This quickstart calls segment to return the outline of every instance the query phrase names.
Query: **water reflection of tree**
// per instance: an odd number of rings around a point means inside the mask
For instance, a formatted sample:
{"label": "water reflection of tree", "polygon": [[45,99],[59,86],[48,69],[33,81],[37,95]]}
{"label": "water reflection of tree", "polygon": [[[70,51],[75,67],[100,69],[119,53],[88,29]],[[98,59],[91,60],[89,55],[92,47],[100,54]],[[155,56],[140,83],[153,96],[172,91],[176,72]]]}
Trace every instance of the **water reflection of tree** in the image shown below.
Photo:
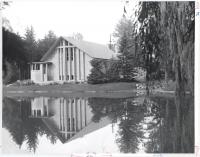
{"label": "water reflection of tree", "polygon": [[135,99],[129,99],[124,102],[126,105],[125,109],[124,107],[124,113],[126,113],[119,118],[120,120],[118,133],[119,137],[117,140],[118,146],[119,144],[120,151],[126,153],[134,153],[139,150],[138,146],[141,141],[143,137],[143,132],[141,122],[143,121],[144,117],[145,108],[144,106],[140,104],[141,105],[136,104],[133,100]]}
{"label": "water reflection of tree", "polygon": [[[194,110],[193,101],[192,97],[186,96],[177,96],[169,98],[167,97],[147,97],[142,99],[138,98],[118,99],[102,98],[89,98],[89,104],[91,107],[94,114],[93,121],[99,121],[103,117],[107,116],[111,118],[115,123],[117,120],[119,128],[117,134],[117,139],[116,141],[119,147],[121,152],[128,153],[135,153],[139,148],[139,143],[143,143],[146,150],[145,151],[149,153],[172,153],[170,152],[179,153],[192,153],[194,146]],[[144,132],[150,134],[146,137],[144,136]],[[146,130],[142,126],[146,124],[147,126]]]}
{"label": "water reflection of tree", "polygon": [[13,141],[21,147],[24,141],[25,142],[26,142],[30,151],[35,151],[37,148],[38,142],[38,138],[39,134],[41,136],[45,134],[48,139],[54,144],[56,142],[57,138],[55,135],[51,134],[51,132],[46,128],[41,119],[28,118],[31,113],[31,105],[30,100],[25,100],[17,101],[13,99],[7,98],[6,97],[3,101],[3,127],[5,127],[10,133],[13,139]]}
{"label": "water reflection of tree", "polygon": [[98,122],[101,118],[107,116],[111,117],[112,120],[116,120],[116,119],[118,116],[123,114],[123,109],[122,111],[123,106],[121,105],[125,99],[119,98],[114,99],[110,98],[89,98],[88,100],[88,104],[91,108],[93,113],[94,114],[92,119],[94,122]]}
{"label": "water reflection of tree", "polygon": [[[191,153],[193,152],[194,144],[194,118],[193,103],[191,98],[187,98],[181,97],[181,99],[177,97],[175,97],[175,101],[173,98],[169,98],[153,97],[149,103],[151,102],[152,106],[151,107],[151,111],[149,115],[154,117],[153,122],[149,123],[148,126],[149,135],[148,139],[149,139],[147,143],[146,144],[146,152],[151,153],[157,153],[155,152],[164,153]],[[181,103],[181,105],[177,105]]]}
{"label": "water reflection of tree", "polygon": [[95,121],[99,121],[102,117],[106,116],[110,117],[113,121],[114,122],[118,121],[119,127],[119,129],[117,133],[117,137],[116,141],[119,147],[121,152],[128,153],[135,153],[138,149],[138,145],[143,136],[142,128],[140,124],[144,117],[144,111],[145,109],[143,105],[138,105],[134,100],[134,98],[124,99],[119,99],[121,98],[116,99],[106,98],[90,98],[89,100],[89,104],[91,107],[94,114],[93,119]]}

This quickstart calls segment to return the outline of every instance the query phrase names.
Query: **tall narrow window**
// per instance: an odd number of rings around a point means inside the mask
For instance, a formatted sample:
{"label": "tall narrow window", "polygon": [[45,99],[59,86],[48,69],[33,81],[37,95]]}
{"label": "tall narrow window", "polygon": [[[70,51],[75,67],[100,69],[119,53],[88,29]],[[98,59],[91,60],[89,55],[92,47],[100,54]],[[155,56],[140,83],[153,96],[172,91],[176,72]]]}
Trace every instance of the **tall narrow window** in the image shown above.
{"label": "tall narrow window", "polygon": [[37,116],[41,116],[41,110],[37,110]]}
{"label": "tall narrow window", "polygon": [[64,45],[63,44],[63,41],[60,41],[60,46]]}
{"label": "tall narrow window", "polygon": [[71,48],[71,60],[73,60],[73,48]]}
{"label": "tall narrow window", "polygon": [[75,120],[76,119],[72,118],[72,131],[75,131]]}
{"label": "tall narrow window", "polygon": [[43,73],[46,74],[46,64],[43,64]]}
{"label": "tall narrow window", "polygon": [[65,42],[65,46],[68,46],[68,42],[66,40]]}
{"label": "tall narrow window", "polygon": [[40,64],[36,64],[36,70],[40,70]]}
{"label": "tall narrow window", "polygon": [[69,57],[68,48],[65,48],[67,61],[69,60]]}
{"label": "tall narrow window", "polygon": [[70,118],[68,118],[68,124],[67,131],[70,131]]}
{"label": "tall narrow window", "polygon": [[37,114],[35,109],[34,112],[34,116],[38,115]]}

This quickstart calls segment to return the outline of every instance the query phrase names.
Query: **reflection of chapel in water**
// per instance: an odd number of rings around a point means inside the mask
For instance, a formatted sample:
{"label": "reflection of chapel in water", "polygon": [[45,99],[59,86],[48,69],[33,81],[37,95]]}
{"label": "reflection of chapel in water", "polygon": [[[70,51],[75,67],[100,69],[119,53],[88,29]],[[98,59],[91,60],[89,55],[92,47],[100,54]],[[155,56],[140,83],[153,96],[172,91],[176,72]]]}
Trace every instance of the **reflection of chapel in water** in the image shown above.
{"label": "reflection of chapel in water", "polygon": [[75,137],[72,139],[76,138],[74,135],[81,131],[84,128],[90,123],[93,115],[89,106],[88,105],[88,100],[85,98],[72,98],[68,99],[62,98],[53,98],[43,97],[39,97],[31,100],[31,114],[30,118],[41,118],[41,119],[51,132],[59,138],[63,143],[67,141],[72,138],[73,135]]}

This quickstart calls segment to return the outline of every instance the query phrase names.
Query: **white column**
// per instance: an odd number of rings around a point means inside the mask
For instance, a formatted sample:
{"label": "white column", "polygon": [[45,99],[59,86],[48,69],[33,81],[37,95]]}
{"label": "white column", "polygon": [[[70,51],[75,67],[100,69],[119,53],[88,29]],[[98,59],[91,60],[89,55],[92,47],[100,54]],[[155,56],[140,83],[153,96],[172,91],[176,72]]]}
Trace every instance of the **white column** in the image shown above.
{"label": "white column", "polygon": [[69,72],[68,70],[69,74],[69,82],[71,79],[71,48],[68,49],[69,59]]}
{"label": "white column", "polygon": [[82,100],[82,107],[81,105],[82,111],[82,126],[85,127],[85,102],[83,98]]}
{"label": "white column", "polygon": [[82,129],[83,128],[82,123],[82,99],[80,97],[80,106],[79,104],[80,110],[80,129]]}
{"label": "white column", "polygon": [[59,118],[59,122],[58,125],[59,123],[58,127],[59,125],[59,130],[61,130],[61,109],[60,98],[58,98],[59,102],[58,100],[59,110],[59,115],[60,113]]}
{"label": "white column", "polygon": [[79,49],[79,79],[81,82],[81,51]]}
{"label": "white column", "polygon": [[69,102],[70,101],[66,100],[67,108],[66,106],[67,110],[66,108],[67,112],[67,119],[66,123],[67,129],[68,131],[68,124],[69,112]]}
{"label": "white column", "polygon": [[65,131],[65,109],[64,98],[62,98],[62,104],[63,108],[62,106],[63,116],[63,131]]}
{"label": "white column", "polygon": [[58,57],[58,80],[60,80],[60,52],[58,47],[57,51]]}
{"label": "white column", "polygon": [[83,54],[83,76],[84,80],[83,78],[84,82],[86,80],[85,67],[85,51]]}
{"label": "white column", "polygon": [[62,130],[62,109],[61,98],[59,98],[60,111],[60,130]]}
{"label": "white column", "polygon": [[75,130],[77,133],[78,125],[78,117],[77,104],[77,98],[75,98],[75,105],[74,103],[75,107]]}
{"label": "white column", "polygon": [[87,124],[87,110],[86,106],[87,108],[86,98],[84,98],[84,103],[85,115],[85,127]]}
{"label": "white column", "polygon": [[[43,83],[44,79],[43,68],[43,64],[39,64],[40,68],[41,77],[40,81],[42,81]],[[36,68],[36,67],[35,66],[35,68]]]}
{"label": "white column", "polygon": [[65,48],[63,48],[63,70],[64,80],[66,80],[66,55]]}
{"label": "white column", "polygon": [[77,80],[79,83],[79,49],[77,47],[76,56],[76,70]]}
{"label": "white column", "polygon": [[46,63],[46,81],[48,81],[48,63]]}
{"label": "white column", "polygon": [[78,98],[77,101],[77,122],[78,130],[82,129],[81,128],[80,119],[80,114],[81,116],[80,111],[80,98]]}
{"label": "white column", "polygon": [[61,47],[60,52],[60,61],[61,65],[60,63],[61,75],[61,81],[63,77],[63,57],[62,59],[63,55],[62,57],[63,53],[63,49]]}
{"label": "white column", "polygon": [[75,132],[76,128],[76,99],[74,97],[73,102],[74,102],[73,105],[73,114],[74,124],[73,128]]}
{"label": "white column", "polygon": [[83,80],[83,52],[81,50],[80,55],[80,73],[81,83]]}
{"label": "white column", "polygon": [[68,131],[72,131],[72,103],[71,99],[69,99],[70,113],[69,117],[70,119],[70,130]]}
{"label": "white column", "polygon": [[77,63],[76,62],[76,58],[77,54],[76,56],[77,52],[77,48],[74,48],[74,80],[76,83],[77,79],[77,73],[76,69],[77,71],[76,67]]}

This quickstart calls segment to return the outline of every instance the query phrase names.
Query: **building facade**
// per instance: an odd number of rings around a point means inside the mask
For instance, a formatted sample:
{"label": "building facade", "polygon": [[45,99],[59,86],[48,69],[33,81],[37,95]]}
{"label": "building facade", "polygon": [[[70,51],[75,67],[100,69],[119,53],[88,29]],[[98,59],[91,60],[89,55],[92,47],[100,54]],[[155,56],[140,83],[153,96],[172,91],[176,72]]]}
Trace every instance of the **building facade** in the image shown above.
{"label": "building facade", "polygon": [[91,109],[89,105],[88,104],[88,99],[86,98],[60,98],[41,97],[37,97],[31,100],[31,114],[28,118],[38,118],[42,119],[42,120],[48,128],[54,134],[64,143],[70,139],[79,132],[90,124],[92,121],[93,114]]}
{"label": "building facade", "polygon": [[110,59],[114,56],[114,52],[110,50],[107,46],[81,40],[76,40],[70,37],[60,37],[52,46],[42,58],[39,62],[32,62],[30,65],[31,76],[31,80],[36,83],[60,82],[85,82],[87,81],[87,77],[90,73],[91,67],[90,61],[95,58],[98,59]]}

